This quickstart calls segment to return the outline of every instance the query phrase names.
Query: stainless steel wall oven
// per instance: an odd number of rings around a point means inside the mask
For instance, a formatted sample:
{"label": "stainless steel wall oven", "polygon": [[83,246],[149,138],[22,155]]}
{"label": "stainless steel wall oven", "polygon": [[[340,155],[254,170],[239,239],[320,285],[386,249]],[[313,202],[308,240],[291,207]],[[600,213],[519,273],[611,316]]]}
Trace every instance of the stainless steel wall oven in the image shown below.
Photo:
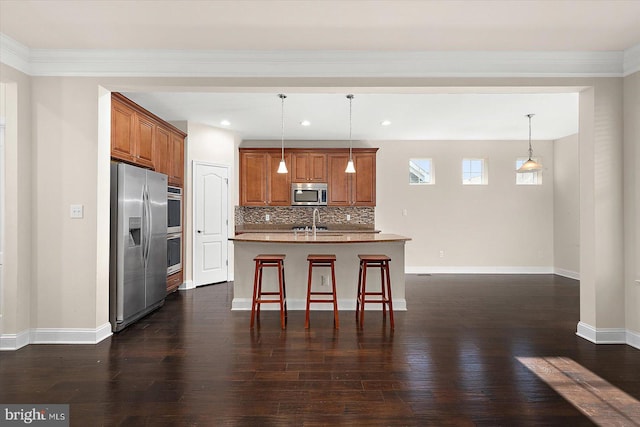
{"label": "stainless steel wall oven", "polygon": [[171,234],[174,233],[182,233],[182,188],[176,187],[168,186],[167,193],[167,204],[168,208],[167,215],[167,233]]}

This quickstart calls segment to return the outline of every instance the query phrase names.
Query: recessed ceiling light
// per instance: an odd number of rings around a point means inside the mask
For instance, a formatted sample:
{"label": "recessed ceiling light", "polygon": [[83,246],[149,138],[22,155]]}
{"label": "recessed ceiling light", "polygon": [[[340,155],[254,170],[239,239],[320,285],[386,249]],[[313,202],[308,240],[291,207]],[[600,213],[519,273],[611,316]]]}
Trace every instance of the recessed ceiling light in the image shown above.
{"label": "recessed ceiling light", "polygon": [[310,124],[310,121],[306,120],[304,120],[299,123],[303,126],[310,126],[311,122]]}
{"label": "recessed ceiling light", "polygon": [[232,124],[227,120],[223,120],[219,123],[223,126],[229,126]]}
{"label": "recessed ceiling light", "polygon": [[383,126],[387,126],[391,125],[391,121],[387,120],[385,120],[381,122],[382,127]]}

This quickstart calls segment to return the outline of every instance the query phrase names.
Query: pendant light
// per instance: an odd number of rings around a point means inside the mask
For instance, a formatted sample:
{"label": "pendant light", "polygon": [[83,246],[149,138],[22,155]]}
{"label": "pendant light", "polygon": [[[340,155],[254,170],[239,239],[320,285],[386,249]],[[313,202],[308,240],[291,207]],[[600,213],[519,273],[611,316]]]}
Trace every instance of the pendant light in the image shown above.
{"label": "pendant light", "polygon": [[532,159],[533,153],[531,143],[531,119],[534,114],[527,114],[526,116],[529,120],[529,157],[527,161],[521,165],[521,166],[517,171],[517,173],[523,173],[534,172],[542,170],[542,165],[536,162]]}
{"label": "pendant light", "polygon": [[352,157],[352,101],[354,97],[353,93],[346,96],[349,101],[349,159],[344,173],[354,173],[356,172],[354,164]]}
{"label": "pendant light", "polygon": [[281,160],[277,169],[277,173],[284,174],[288,173],[287,167],[284,158],[284,101],[287,95],[281,94],[277,95],[281,100]]}

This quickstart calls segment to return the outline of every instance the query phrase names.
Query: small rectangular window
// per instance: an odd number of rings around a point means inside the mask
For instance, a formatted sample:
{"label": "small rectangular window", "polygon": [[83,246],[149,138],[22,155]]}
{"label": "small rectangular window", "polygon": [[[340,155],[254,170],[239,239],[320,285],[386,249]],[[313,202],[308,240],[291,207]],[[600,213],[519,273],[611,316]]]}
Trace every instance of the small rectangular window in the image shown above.
{"label": "small rectangular window", "polygon": [[466,158],[462,160],[462,183],[465,185],[484,185],[488,184],[487,173],[484,159],[476,159]]}
{"label": "small rectangular window", "polygon": [[409,159],[409,183],[412,185],[423,185],[434,184],[434,176],[433,172],[432,159],[428,158],[423,158],[419,159]]}
{"label": "small rectangular window", "polygon": [[[533,172],[516,173],[516,185],[541,185],[542,181],[541,171],[531,171]],[[528,159],[526,156],[521,158],[517,158],[515,166],[516,172]],[[531,159],[538,162],[538,158]]]}

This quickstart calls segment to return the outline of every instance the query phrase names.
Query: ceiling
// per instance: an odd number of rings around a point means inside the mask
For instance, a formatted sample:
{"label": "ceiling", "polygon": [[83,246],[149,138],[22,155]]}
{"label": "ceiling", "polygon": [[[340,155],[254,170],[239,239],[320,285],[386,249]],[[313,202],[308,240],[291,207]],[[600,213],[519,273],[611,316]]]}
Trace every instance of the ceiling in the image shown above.
{"label": "ceiling", "polygon": [[479,0],[471,1],[437,0],[422,1],[410,0],[316,0],[282,1],[274,0],[212,1],[120,0],[98,1],[76,0],[1,0],[0,5],[0,27],[3,33],[33,49],[134,49],[295,50],[385,50],[446,51],[451,50],[488,51],[622,51],[640,42],[640,2],[636,0],[564,0],[560,1],[538,0],[529,1]]}
{"label": "ceiling", "polygon": [[[438,1],[376,1],[358,0],[286,1],[266,0],[244,1],[170,1],[0,0],[0,32],[32,50],[86,49],[90,50],[155,49],[180,52],[200,50],[291,53],[336,51],[357,52],[490,52],[506,51],[531,52],[621,52],[640,44],[640,1],[565,0],[501,1]],[[254,92],[217,93],[202,89],[197,92],[127,92],[127,96],[166,120],[191,120],[218,127],[224,118],[232,123],[227,127],[246,139],[280,139],[280,100],[276,94],[285,91],[288,96],[285,105],[285,139],[347,140],[349,128],[347,92],[355,91],[353,110],[353,138],[373,140],[404,139],[525,139],[529,136],[526,114],[534,113],[532,138],[537,139],[555,139],[577,132],[578,120],[576,88],[544,93],[530,93],[518,88],[499,92],[478,88],[458,89],[455,94],[443,89],[437,93],[423,93],[382,88],[377,91],[290,88],[281,87],[271,90],[263,88]],[[304,118],[312,123],[307,128],[299,125]],[[381,120],[391,120],[391,126],[380,126]]]}
{"label": "ceiling", "polygon": [[[537,114],[532,119],[532,139],[551,140],[578,133],[578,93],[519,94],[509,93],[432,93],[397,94],[389,93],[360,93],[354,95],[352,107],[352,136],[354,140],[522,140],[528,138],[528,120],[525,115],[531,113]],[[189,120],[234,131],[243,139],[256,140],[280,140],[282,133],[281,99],[274,93],[134,93],[124,92],[126,96],[162,118],[173,120]],[[349,102],[344,93],[288,93],[284,105],[284,135],[286,140],[345,140],[349,138]],[[302,120],[310,121],[310,126],[302,126]],[[228,120],[229,125],[221,125],[222,120]],[[386,126],[381,125],[386,120],[392,123]]]}

